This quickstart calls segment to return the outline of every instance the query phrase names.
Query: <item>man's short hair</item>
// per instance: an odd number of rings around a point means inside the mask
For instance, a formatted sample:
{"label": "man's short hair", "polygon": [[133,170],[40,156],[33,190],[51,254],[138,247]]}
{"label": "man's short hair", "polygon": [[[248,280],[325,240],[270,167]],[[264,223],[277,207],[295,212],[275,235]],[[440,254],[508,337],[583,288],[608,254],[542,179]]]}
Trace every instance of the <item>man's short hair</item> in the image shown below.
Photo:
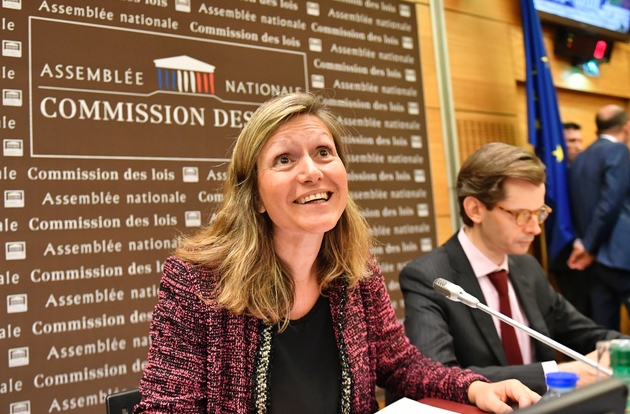
{"label": "man's short hair", "polygon": [[572,122],[566,122],[568,123],[563,123],[563,129],[565,130],[569,129],[574,130],[581,130],[581,126],[579,124]]}
{"label": "man's short hair", "polygon": [[457,193],[461,218],[467,226],[472,226],[473,222],[467,215],[463,207],[464,198],[471,196],[481,201],[490,211],[500,201],[505,199],[504,181],[508,178],[520,179],[536,185],[544,184],[546,178],[544,165],[535,154],[522,148],[498,142],[494,142],[485,145],[476,150],[463,164],[458,174],[456,191]]}
{"label": "man's short hair", "polygon": [[612,116],[605,118],[601,117],[599,113],[596,116],[596,124],[598,133],[611,132],[619,132],[629,120],[628,113],[620,107],[619,110]]}

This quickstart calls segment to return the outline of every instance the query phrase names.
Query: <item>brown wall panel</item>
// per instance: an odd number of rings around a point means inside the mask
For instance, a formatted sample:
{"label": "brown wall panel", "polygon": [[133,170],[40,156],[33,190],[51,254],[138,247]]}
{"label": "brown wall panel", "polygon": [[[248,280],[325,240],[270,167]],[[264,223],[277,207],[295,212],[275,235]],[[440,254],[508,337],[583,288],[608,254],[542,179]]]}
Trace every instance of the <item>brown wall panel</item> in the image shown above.
{"label": "brown wall panel", "polygon": [[558,97],[560,113],[563,122],[575,122],[581,125],[584,139],[584,147],[590,145],[596,138],[595,114],[602,106],[610,104],[616,104],[625,107],[628,100],[616,97],[591,94],[563,89],[558,89]]}
{"label": "brown wall panel", "polygon": [[513,24],[520,24],[520,10],[518,0],[444,0],[444,8],[455,11],[459,13],[468,14],[486,20],[495,20]]}
{"label": "brown wall panel", "polygon": [[436,216],[437,223],[438,239],[438,243],[441,245],[445,243],[454,233],[452,227],[452,221],[450,216]]}
{"label": "brown wall panel", "polygon": [[520,142],[517,125],[517,120],[515,116],[502,116],[465,112],[457,112],[456,116],[459,145],[459,154],[460,162],[462,162],[478,148],[490,142],[504,142],[513,145],[519,145]]}
{"label": "brown wall panel", "polygon": [[522,138],[522,146],[532,149],[528,142],[527,121],[527,110],[526,95],[525,88],[522,83],[519,83],[517,88],[518,104],[518,111],[517,116],[518,124],[517,124],[520,134]]}
{"label": "brown wall panel", "polygon": [[455,109],[460,110],[507,114],[513,114],[516,110],[516,92],[509,34],[509,24],[488,20],[465,14],[446,11],[446,24],[448,32],[448,43]]}

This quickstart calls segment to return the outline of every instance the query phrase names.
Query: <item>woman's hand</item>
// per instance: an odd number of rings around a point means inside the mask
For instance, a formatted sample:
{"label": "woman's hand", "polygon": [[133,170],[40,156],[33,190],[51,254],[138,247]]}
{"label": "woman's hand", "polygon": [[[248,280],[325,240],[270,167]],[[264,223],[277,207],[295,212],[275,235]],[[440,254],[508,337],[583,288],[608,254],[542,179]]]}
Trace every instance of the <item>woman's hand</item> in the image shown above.
{"label": "woman's hand", "polygon": [[484,411],[496,413],[504,413],[511,412],[512,408],[506,402],[511,401],[518,403],[519,408],[525,407],[537,402],[541,397],[517,380],[511,379],[493,383],[487,383],[479,381],[472,382],[468,389],[468,397],[471,403],[475,404],[479,408]]}

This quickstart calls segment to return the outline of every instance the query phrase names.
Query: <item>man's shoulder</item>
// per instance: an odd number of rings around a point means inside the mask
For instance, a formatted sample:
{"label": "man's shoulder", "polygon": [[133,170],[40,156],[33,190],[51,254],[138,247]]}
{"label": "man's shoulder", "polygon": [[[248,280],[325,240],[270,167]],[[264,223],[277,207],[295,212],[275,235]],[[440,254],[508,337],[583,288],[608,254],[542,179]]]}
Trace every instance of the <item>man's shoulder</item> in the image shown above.
{"label": "man's shoulder", "polygon": [[575,157],[571,165],[571,180],[578,185],[582,185],[584,178],[589,176],[593,170],[598,170],[612,166],[620,166],[630,164],[630,151],[625,143],[619,142],[612,142],[606,139],[600,138]]}
{"label": "man's shoulder", "polygon": [[442,245],[427,253],[423,254],[409,262],[407,265],[418,265],[432,263],[441,261],[448,260],[448,255],[446,245]]}
{"label": "man's shoulder", "polygon": [[596,156],[603,153],[613,152],[620,151],[627,151],[628,148],[626,144],[622,142],[614,142],[604,138],[598,138],[590,145],[579,154],[576,159],[581,156],[584,158]]}
{"label": "man's shoulder", "polygon": [[436,277],[442,277],[449,272],[452,266],[453,257],[449,253],[447,247],[450,241],[445,245],[443,245],[431,251],[416,258],[405,265],[400,274],[401,283],[406,278],[412,279],[425,278],[432,281]]}

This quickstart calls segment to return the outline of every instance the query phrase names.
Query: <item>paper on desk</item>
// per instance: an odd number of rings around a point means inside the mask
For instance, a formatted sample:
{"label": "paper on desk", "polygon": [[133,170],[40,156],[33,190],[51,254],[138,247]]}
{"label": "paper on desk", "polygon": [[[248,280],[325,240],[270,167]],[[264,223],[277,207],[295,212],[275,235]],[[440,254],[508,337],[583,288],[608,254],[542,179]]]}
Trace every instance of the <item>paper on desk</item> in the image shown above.
{"label": "paper on desk", "polygon": [[418,413],[427,414],[457,414],[457,412],[434,407],[426,404],[424,404],[408,398],[403,398],[387,406],[378,412],[380,414],[384,413],[387,414],[420,414]]}

